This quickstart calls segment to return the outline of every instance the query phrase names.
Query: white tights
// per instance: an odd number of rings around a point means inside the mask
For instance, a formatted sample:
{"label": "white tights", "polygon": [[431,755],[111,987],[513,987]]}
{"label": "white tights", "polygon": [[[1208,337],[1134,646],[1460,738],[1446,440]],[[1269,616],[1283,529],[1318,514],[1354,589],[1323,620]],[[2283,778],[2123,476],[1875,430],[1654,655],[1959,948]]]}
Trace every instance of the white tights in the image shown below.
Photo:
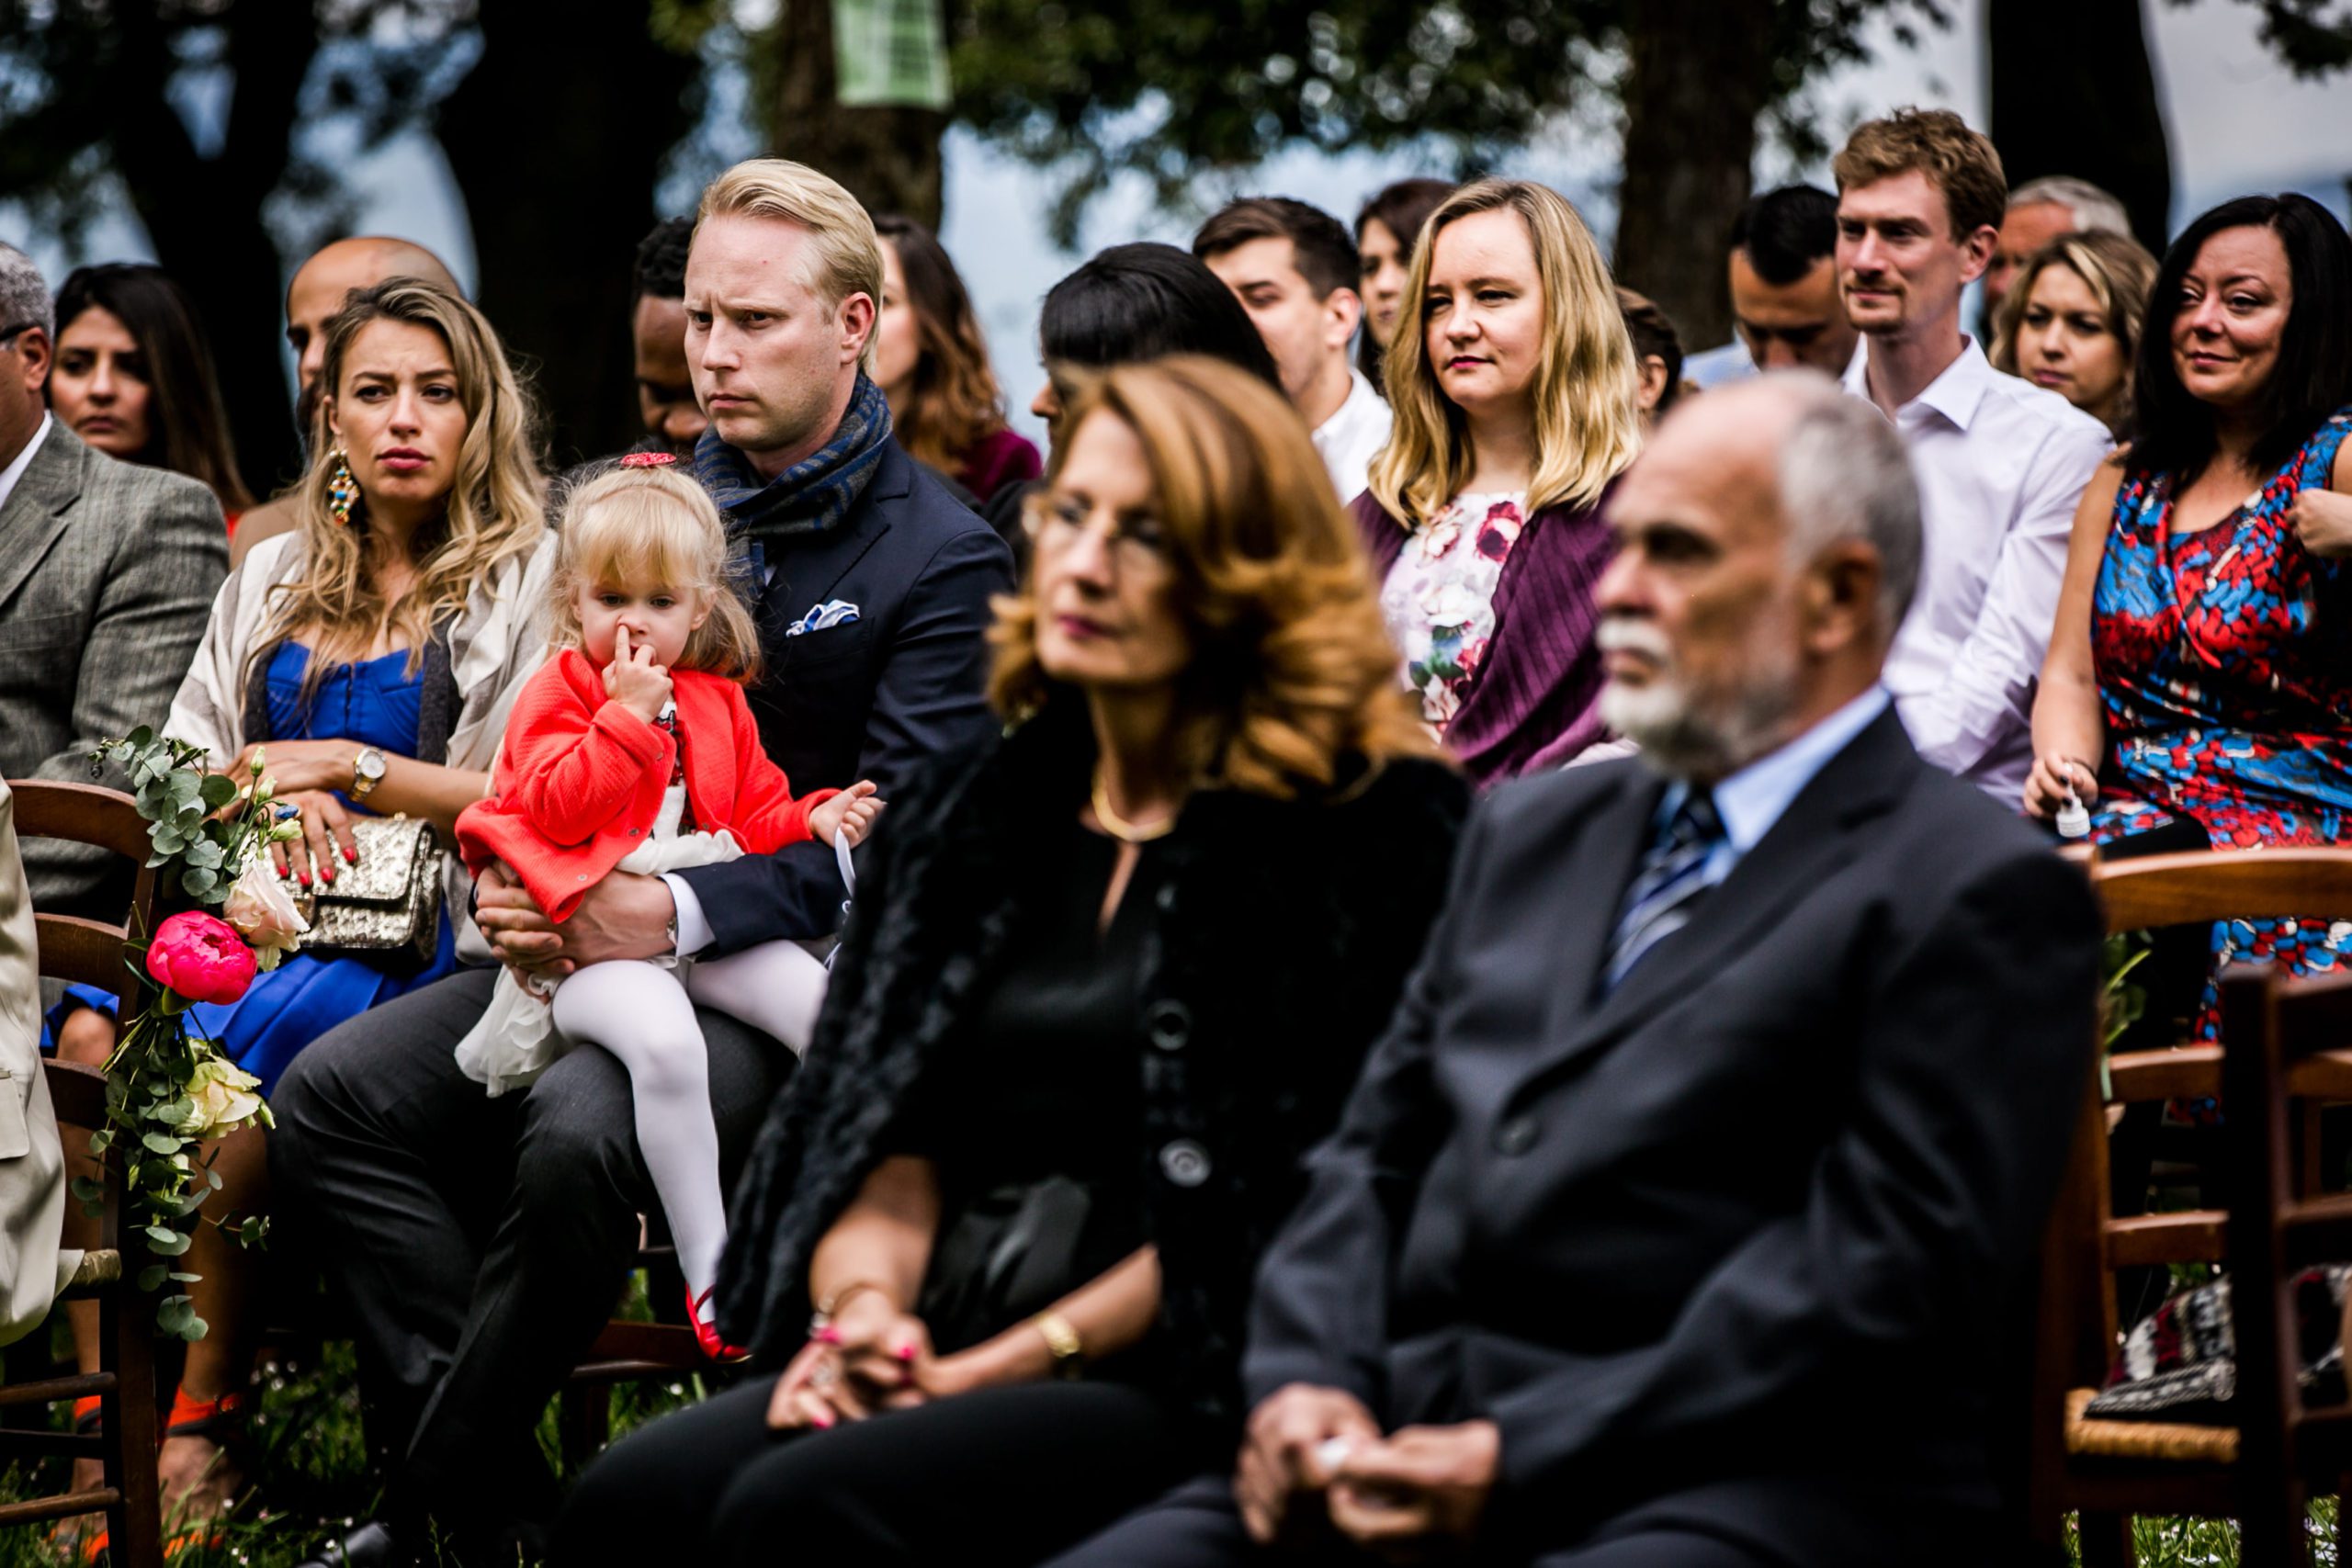
{"label": "white tights", "polygon": [[697,1001],[759,1029],[798,1053],[806,1051],[825,990],[828,973],[818,960],[796,944],[778,940],[726,957],[693,963],[682,986],[676,971],[637,960],[591,964],[563,980],[552,1001],[554,1025],[570,1042],[600,1045],[619,1060],[630,1076],[636,1128],[642,1156],[671,1225],[684,1278],[696,1300],[713,1285],[726,1238],[725,1207],[719,1180],[718,1139],[709,1098],[707,1052],[692,1007]]}

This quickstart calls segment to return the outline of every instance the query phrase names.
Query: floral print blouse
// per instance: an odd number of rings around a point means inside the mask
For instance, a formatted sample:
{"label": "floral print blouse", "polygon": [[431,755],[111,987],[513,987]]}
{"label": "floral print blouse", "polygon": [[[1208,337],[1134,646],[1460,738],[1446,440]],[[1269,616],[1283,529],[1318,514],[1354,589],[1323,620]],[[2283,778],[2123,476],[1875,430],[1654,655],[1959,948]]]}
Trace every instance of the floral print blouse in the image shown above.
{"label": "floral print blouse", "polygon": [[1390,634],[1403,652],[1405,684],[1420,694],[1423,717],[1442,736],[1475,682],[1495,628],[1494,599],[1503,567],[1524,527],[1524,492],[1459,495],[1408,538],[1384,584],[1380,603]]}

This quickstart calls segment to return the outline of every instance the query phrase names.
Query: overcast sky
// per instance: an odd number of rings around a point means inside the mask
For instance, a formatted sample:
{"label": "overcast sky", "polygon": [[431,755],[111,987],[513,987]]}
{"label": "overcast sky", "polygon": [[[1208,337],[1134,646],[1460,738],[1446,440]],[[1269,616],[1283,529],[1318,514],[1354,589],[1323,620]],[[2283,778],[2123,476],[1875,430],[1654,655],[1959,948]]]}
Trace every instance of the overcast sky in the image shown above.
{"label": "overcast sky", "polygon": [[[2256,39],[2254,8],[2236,0],[2199,0],[2187,6],[2143,0],[2172,143],[2175,224],[2230,196],[2252,190],[2302,189],[2344,215],[2352,164],[2352,82],[2299,83]],[[957,134],[947,142],[944,243],[960,266],[980,311],[1018,427],[1036,434],[1025,406],[1040,378],[1035,352],[1035,305],[1051,283],[1093,248],[1131,238],[1187,239],[1190,220],[1154,212],[1140,187],[1116,187],[1093,207],[1077,252],[1062,253],[1046,236],[1043,217],[1055,189],[1051,178]],[[1906,102],[1951,107],[1980,126],[1986,118],[1981,0],[1954,0],[1951,30],[1928,30],[1917,51],[1903,51],[1882,32],[1873,62],[1837,73],[1814,89],[1829,131]],[[410,134],[355,164],[350,180],[361,197],[360,229],[414,238],[447,257],[462,283],[472,283],[474,257],[442,149],[429,138]],[[1576,201],[1604,237],[1612,225],[1617,137],[1604,123],[1556,127],[1510,170],[1550,182]],[[1364,197],[1388,180],[1421,171],[1411,159],[1296,155],[1277,158],[1234,188],[1289,195],[1319,204],[1349,221]],[[110,209],[92,228],[88,259],[141,259],[151,254],[134,217]],[[70,260],[51,235],[21,233],[22,215],[0,206],[0,235],[27,245],[54,284]],[[1759,182],[1805,176],[1826,186],[1826,168],[1796,168],[1775,148],[1758,155]],[[683,209],[692,190],[667,192]]]}

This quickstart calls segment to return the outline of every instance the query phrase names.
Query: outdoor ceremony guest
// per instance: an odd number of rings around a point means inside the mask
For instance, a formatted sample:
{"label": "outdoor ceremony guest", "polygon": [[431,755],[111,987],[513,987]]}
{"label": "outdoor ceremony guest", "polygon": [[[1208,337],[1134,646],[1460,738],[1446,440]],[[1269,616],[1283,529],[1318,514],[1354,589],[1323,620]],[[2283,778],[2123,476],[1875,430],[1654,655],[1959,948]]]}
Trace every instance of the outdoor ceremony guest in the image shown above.
{"label": "outdoor ceremony guest", "polygon": [[873,375],[889,403],[897,439],[913,458],[955,479],[974,498],[989,498],[1010,484],[1025,484],[1042,472],[1035,445],[1007,427],[1003,401],[978,321],[962,279],[932,231],[910,219],[887,215],[875,220],[885,269]]}
{"label": "outdoor ceremony guest", "polygon": [[2127,234],[2084,233],[2061,235],[2025,262],[2003,313],[1989,357],[1995,367],[2056,392],[2122,437],[2130,418],[2132,370],[2157,261]]}
{"label": "outdoor ceremony guest", "polygon": [[1238,1355],[1255,1258],[1300,1191],[1300,1156],[1323,1134],[1393,1004],[1440,899],[1468,792],[1410,716],[1351,531],[1304,429],[1276,392],[1227,364],[1188,355],[1113,369],[1072,392],[1023,591],[999,620],[993,697],[1010,729],[920,775],[889,807],[803,1077],[772,1111],[742,1184],[722,1289],[724,1323],[782,1371],[658,1422],[616,1448],[584,1477],[552,1540],[558,1564],[638,1564],[670,1554],[710,1563],[1035,1563],[1230,1452],[1238,1429]]}
{"label": "outdoor ceremony guest", "polygon": [[[100,740],[161,722],[204,629],[207,607],[225,571],[226,550],[220,503],[202,483],[164,468],[121,463],[88,446],[45,407],[42,393],[52,366],[52,301],[38,269],[23,253],[0,243],[0,777],[91,782],[87,751]],[[35,906],[45,911],[120,921],[130,890],[127,865],[106,852],[42,840],[25,846],[25,863]]]}
{"label": "outdoor ceremony guest", "polygon": [[678,217],[662,220],[639,242],[633,265],[631,331],[634,377],[639,412],[646,434],[637,450],[662,450],[689,460],[707,422],[698,403],[685,354],[684,272],[695,223],[691,219]]}
{"label": "outdoor ceremony guest", "polygon": [[1839,377],[1855,357],[1859,336],[1840,300],[1836,256],[1836,197],[1810,186],[1792,185],[1763,193],[1749,199],[1735,221],[1726,263],[1728,290],[1737,339],[1734,344],[1690,357],[1685,373],[1702,388],[1764,370],[1804,367]]}
{"label": "outdoor ceremony guest", "polygon": [[1779,372],[1706,394],[1668,418],[1610,503],[1621,547],[1600,586],[1610,722],[1645,753],[1496,790],[1474,814],[1430,943],[1331,1139],[1308,1157],[1308,1190],[1261,1267],[1242,1375],[1254,1406],[1237,1467],[1219,1467],[1057,1562],[1059,1568],[1206,1568],[1224,1563],[1453,1562],[1564,1568],[1855,1568],[2014,1561],[1984,1538],[1996,1506],[1986,1451],[1993,1356],[2044,1224],[2088,1066],[2099,935],[2088,887],[2032,830],[1917,759],[1877,678],[1920,556],[1917,496],[1894,433],[1814,372]]}
{"label": "outdoor ceremony guest", "polygon": [[[2069,794],[2090,809],[2094,842],[2174,850],[2343,844],[2352,828],[2352,239],[2326,210],[2301,195],[2240,197],[2199,216],[2170,246],[2156,275],[2133,376],[2133,440],[2104,466],[2076,511],[2066,580],[2033,714],[2036,761],[2025,789],[2026,810],[2049,819]],[[2352,929],[2325,920],[2271,918],[2217,923],[2210,939],[2214,970],[2233,962],[2278,962],[2298,974],[2337,970],[2352,953]],[[2194,1026],[2200,1039],[2218,1037],[2217,995],[2209,978]]]}
{"label": "outdoor ceremony guest", "polygon": [[[1174,246],[1153,243],[1132,243],[1105,248],[1056,284],[1042,302],[1039,321],[1040,355],[1047,376],[1030,404],[1032,412],[1046,423],[1049,444],[1059,439],[1062,407],[1079,373],[1179,354],[1202,354],[1231,363],[1279,389],[1280,376],[1259,332],[1228,289],[1200,261]],[[1023,555],[1028,543],[1023,525],[1027,499],[1043,486],[1034,480],[1003,486],[984,503],[983,515]]]}
{"label": "outdoor ceremony guest", "polygon": [[1339,220],[1308,204],[1283,197],[1249,197],[1231,202],[1210,218],[1193,237],[1192,253],[1229,287],[1264,339],[1286,393],[1308,427],[1343,503],[1363,492],[1370,462],[1387,441],[1391,412],[1369,380],[1350,365],[1350,348],[1363,313],[1356,288],[1357,250]]}
{"label": "outdoor ceremony guest", "polygon": [[[430,250],[403,239],[363,235],[332,242],[311,255],[296,271],[288,288],[286,341],[297,361],[296,427],[307,444],[314,431],[327,325],[351,295],[397,276],[413,277],[462,298],[462,291],[445,265]],[[292,488],[254,507],[242,517],[230,552],[232,570],[264,539],[296,530],[300,522],[302,480]],[[305,451],[305,478],[314,454]]]}
{"label": "outdoor ceremony guest", "polygon": [[2054,619],[2069,519],[2111,440],[2107,428],[2058,396],[1996,371],[1959,322],[1963,289],[1982,274],[1996,243],[2007,187],[1993,144],[1948,110],[1903,109],[1857,129],[1832,164],[1840,191],[1837,251],[1841,298],[1867,348],[1844,373],[1848,391],[1876,405],[1904,439],[1918,480],[1928,553],[1917,597],[1887,660],[1886,681],[1920,756],[2016,808],[2032,754],[2029,705]]}
{"label": "outdoor ceremony guest", "polygon": [[[628,1074],[601,1049],[568,1053],[526,1089],[491,1100],[459,1069],[453,1048],[484,1013],[496,972],[470,968],[327,1034],[296,1060],[275,1097],[272,1177],[297,1243],[317,1256],[352,1312],[374,1402],[367,1414],[374,1445],[393,1457],[379,1517],[365,1522],[322,1559],[363,1567],[412,1561],[439,1539],[496,1555],[502,1536],[527,1544],[552,1508],[554,1483],[534,1437],[540,1414],[606,1322],[656,1197],[632,1134]],[[800,164],[761,159],[736,165],[704,191],[686,274],[687,360],[709,422],[695,463],[743,556],[766,674],[747,692],[762,747],[801,790],[874,780],[889,799],[920,760],[996,731],[982,692],[990,597],[1012,588],[1009,551],[891,441],[888,406],[866,373],[883,267],[870,219],[842,186]],[[830,846],[801,845],[662,876],[607,874],[559,927],[494,866],[481,879],[476,921],[502,961],[556,971],[613,959],[729,954],[775,938],[826,939],[838,928],[846,894]],[[723,1174],[734,1171],[792,1062],[789,1051],[716,1010],[700,1010]]]}
{"label": "outdoor ceremony guest", "polygon": [[48,389],[51,411],[91,447],[129,462],[159,467],[197,479],[214,492],[232,533],[242,512],[254,503],[240,477],[210,351],[192,304],[176,282],[159,267],[139,264],[111,264],[77,269],[67,276],[57,296],[58,339]]}
{"label": "outdoor ceremony guest", "polygon": [[1387,379],[1396,429],[1353,509],[1382,584],[1381,605],[1423,717],[1479,785],[1566,761],[1601,737],[1596,705],[1601,677],[1591,592],[1611,551],[1600,509],[1610,486],[1639,450],[1638,368],[1608,271],[1583,221],[1557,193],[1526,181],[1486,180],[1459,189],[1430,217],[1415,252],[1406,298],[1424,302],[1417,331],[1399,331],[1390,341]]}
{"label": "outdoor ceremony guest", "polygon": [[1363,303],[1364,326],[1356,353],[1357,368],[1377,391],[1384,391],[1385,359],[1388,340],[1403,309],[1414,246],[1425,220],[1457,187],[1451,182],[1431,178],[1408,178],[1387,185],[1371,197],[1356,216],[1354,233],[1358,254],[1358,292]]}
{"label": "outdoor ceremony guest", "polygon": [[[255,549],[220,589],[201,642],[162,727],[173,738],[209,749],[213,767],[240,777],[259,747],[282,802],[298,808],[304,835],[284,850],[300,884],[324,891],[356,862],[352,817],[406,815],[451,832],[459,811],[483,795],[514,697],[546,652],[542,605],[555,543],[542,524],[535,457],[536,415],[489,324],[466,302],[434,286],[401,278],[360,292],[325,326],[311,466],[291,494],[302,525]],[[296,953],[257,976],[240,1002],[191,1008],[196,1026],[271,1095],[287,1066],[324,1031],[452,973],[470,886],[455,857],[447,860],[435,952]],[[165,1506],[197,1520],[223,1510],[243,1485],[237,1449],[260,1314],[252,1298],[260,1263],[217,1226],[197,1225],[187,1259],[201,1279],[188,1289],[211,1332],[188,1347],[161,1461]],[[219,1213],[249,1215],[269,1211],[265,1130],[249,1125],[208,1149]],[[72,1314],[84,1370],[97,1367],[95,1303]]]}
{"label": "outdoor ceremony guest", "polygon": [[1614,293],[1630,337],[1638,374],[1637,405],[1645,434],[1669,411],[1683,392],[1683,350],[1675,325],[1655,300],[1620,285]]}
{"label": "outdoor ceremony guest", "polygon": [[2129,235],[2132,232],[2129,215],[2120,199],[2088,181],[2063,175],[2033,179],[2009,193],[1998,226],[1998,240],[1984,277],[1984,321],[1996,324],[2008,295],[2028,261],[2064,233]]}

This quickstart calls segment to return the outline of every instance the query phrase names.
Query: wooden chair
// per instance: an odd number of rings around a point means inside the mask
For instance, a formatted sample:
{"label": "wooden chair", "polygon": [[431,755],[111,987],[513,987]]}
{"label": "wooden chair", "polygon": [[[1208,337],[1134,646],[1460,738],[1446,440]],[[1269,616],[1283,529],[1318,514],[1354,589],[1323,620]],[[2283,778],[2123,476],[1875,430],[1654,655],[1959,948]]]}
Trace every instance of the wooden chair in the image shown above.
{"label": "wooden chair", "polygon": [[[96,1436],[10,1430],[0,1435],[9,1449],[102,1457],[106,1484],[97,1490],[0,1503],[0,1526],[35,1523],[104,1510],[112,1562],[119,1568],[159,1568],[163,1561],[157,1474],[158,1417],[154,1360],[154,1298],[133,1284],[148,1256],[124,1225],[123,1163],[117,1153],[103,1163],[104,1210],[98,1247],[86,1253],[65,1298],[96,1298],[100,1308],[101,1369],[96,1372],[0,1386],[0,1407],[58,1404],[95,1395],[100,1399],[102,1431]],[[17,834],[103,846],[140,864],[130,916],[132,926],[151,931],[155,911],[155,878],[143,865],[151,851],[146,825],[127,795],[83,784],[10,782]],[[122,962],[127,928],[75,917],[37,914],[40,972],[47,977],[96,986],[120,996],[126,1015],[144,1005],[147,987]],[[57,1122],[87,1131],[105,1125],[106,1078],[94,1068],[51,1060],[44,1067]]]}
{"label": "wooden chair", "polygon": [[2340,1047],[2352,1038],[2352,976],[2292,982],[2267,969],[2233,970],[2222,982],[2222,1025],[2231,1046],[2222,1067],[2225,1121],[2223,1173],[2230,1217],[2227,1249],[2232,1283],[2242,1474],[2241,1561],[2249,1565],[2307,1561],[2306,1513],[2312,1494],[2344,1493],[2352,1469],[2352,1404],[2307,1406],[2299,1383],[2299,1324],[2290,1282],[2296,1271],[2317,1262],[2352,1260],[2352,1194],[2313,1192],[2303,1179],[2296,1134],[2304,1130],[2298,1102],[2339,1097],[2347,1060]]}
{"label": "wooden chair", "polygon": [[[2090,1419],[2084,1415],[2120,1347],[2115,1271],[2189,1263],[2230,1264],[2228,1214],[2211,1208],[2115,1217],[2109,1165],[2109,1107],[2222,1095],[2225,1053],[2220,1045],[2183,1044],[2174,1048],[2118,1053],[2108,1059],[2109,1093],[2102,1097],[2095,1076],[2086,1087],[2066,1174],[2045,1236],[2035,1331],[2026,1493],[2031,1536],[2044,1550],[2057,1550],[2065,1514],[2078,1514],[2081,1562],[2088,1568],[2132,1562],[2131,1524],[2134,1514],[2238,1518],[2248,1502],[2240,1432],[2226,1427]],[[2352,850],[2278,849],[2166,855],[2091,863],[2089,871],[2110,932],[2206,922],[2252,914],[2352,918]],[[2319,1103],[2352,1100],[2352,1052],[2312,1055],[2296,1083],[2306,1102],[2292,1168],[2298,1195],[2315,1193],[2320,1186],[2315,1117]]]}
{"label": "wooden chair", "polygon": [[[559,1449],[566,1470],[576,1474],[610,1439],[610,1391],[619,1383],[667,1379],[711,1371],[690,1326],[663,1321],[649,1323],[615,1319],[607,1323],[584,1361],[573,1369],[558,1399]],[[656,1296],[674,1255],[672,1247],[650,1243],[640,1248],[638,1261],[654,1280]]]}

